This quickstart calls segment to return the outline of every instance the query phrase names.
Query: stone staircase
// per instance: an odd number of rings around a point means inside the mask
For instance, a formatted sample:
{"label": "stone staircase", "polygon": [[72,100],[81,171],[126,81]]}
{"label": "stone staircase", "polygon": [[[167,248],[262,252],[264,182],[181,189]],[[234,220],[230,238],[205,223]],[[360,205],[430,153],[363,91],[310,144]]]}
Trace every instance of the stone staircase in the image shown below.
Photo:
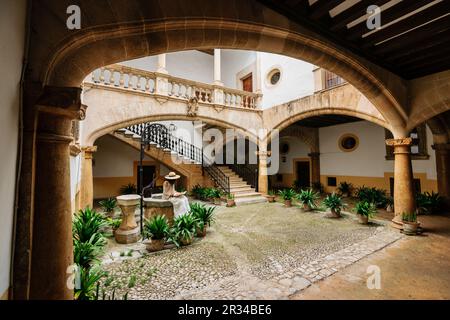
{"label": "stone staircase", "polygon": [[261,193],[257,192],[245,181],[233,171],[233,170],[226,166],[219,166],[220,170],[229,178],[230,189],[230,193],[234,194],[235,202],[237,206],[245,204],[266,202],[268,200]]}
{"label": "stone staircase", "polygon": [[[205,185],[205,176],[202,176],[202,163],[191,159],[180,154],[170,149],[166,149],[154,142],[151,142],[148,149],[146,149],[146,154],[151,157],[187,177],[189,181],[189,188],[196,184]],[[230,192],[235,196],[235,202],[237,206],[246,204],[266,202],[268,200],[260,193],[256,192],[254,188],[253,188],[230,168],[226,166],[216,166],[229,180]],[[141,136],[138,134],[128,129],[123,128],[115,131],[112,135],[120,140],[129,144],[139,150],[140,146]],[[182,162],[182,164],[174,164],[173,159],[176,159],[176,163]]]}

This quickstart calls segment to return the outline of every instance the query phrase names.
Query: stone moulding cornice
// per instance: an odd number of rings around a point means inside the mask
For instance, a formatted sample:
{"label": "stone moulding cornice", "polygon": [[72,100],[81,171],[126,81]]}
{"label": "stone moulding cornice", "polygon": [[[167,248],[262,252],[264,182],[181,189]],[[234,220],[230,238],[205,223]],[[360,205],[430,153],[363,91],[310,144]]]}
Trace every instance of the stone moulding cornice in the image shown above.
{"label": "stone moulding cornice", "polygon": [[52,114],[79,120],[85,119],[87,106],[81,103],[81,88],[71,87],[58,87],[46,86],[37,101],[36,104],[38,111]]}

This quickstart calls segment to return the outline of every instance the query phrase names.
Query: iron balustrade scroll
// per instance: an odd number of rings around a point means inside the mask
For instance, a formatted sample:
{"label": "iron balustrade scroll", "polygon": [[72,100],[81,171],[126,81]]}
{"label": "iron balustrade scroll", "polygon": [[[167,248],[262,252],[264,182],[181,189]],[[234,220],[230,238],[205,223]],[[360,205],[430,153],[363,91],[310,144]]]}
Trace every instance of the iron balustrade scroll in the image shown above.
{"label": "iron balustrade scroll", "polygon": [[203,170],[206,171],[211,178],[220,189],[227,194],[231,193],[230,192],[230,183],[229,178],[219,167],[215,165],[213,161],[204,156],[203,157]]}

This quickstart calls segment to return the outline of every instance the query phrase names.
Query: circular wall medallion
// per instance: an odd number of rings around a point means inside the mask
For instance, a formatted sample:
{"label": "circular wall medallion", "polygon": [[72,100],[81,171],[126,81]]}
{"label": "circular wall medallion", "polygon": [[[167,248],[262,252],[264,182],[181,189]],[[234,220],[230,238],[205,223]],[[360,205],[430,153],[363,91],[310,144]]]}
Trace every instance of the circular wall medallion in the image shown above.
{"label": "circular wall medallion", "polygon": [[338,143],[340,149],[345,152],[349,152],[353,151],[357,148],[359,144],[359,140],[357,136],[352,134],[346,134],[342,136],[341,136]]}
{"label": "circular wall medallion", "polygon": [[289,151],[289,144],[285,142],[283,143],[281,143],[280,146],[280,153],[283,154],[287,154]]}
{"label": "circular wall medallion", "polygon": [[273,86],[277,85],[279,82],[281,78],[281,73],[280,69],[276,68],[274,69],[273,69],[267,74],[267,78],[266,80],[268,85]]}

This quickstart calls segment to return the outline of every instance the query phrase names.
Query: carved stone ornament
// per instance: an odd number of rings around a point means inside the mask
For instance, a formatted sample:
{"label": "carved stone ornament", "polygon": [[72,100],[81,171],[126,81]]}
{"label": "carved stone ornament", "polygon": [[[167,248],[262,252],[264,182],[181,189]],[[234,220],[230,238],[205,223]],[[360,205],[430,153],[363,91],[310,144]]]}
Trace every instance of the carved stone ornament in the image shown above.
{"label": "carved stone ornament", "polygon": [[406,138],[394,139],[388,139],[386,140],[386,144],[389,146],[397,147],[398,146],[408,146],[412,144],[412,138],[410,137]]}
{"label": "carved stone ornament", "polygon": [[197,116],[198,108],[198,98],[196,97],[191,97],[188,102],[187,107],[187,116],[191,117],[195,117]]}

